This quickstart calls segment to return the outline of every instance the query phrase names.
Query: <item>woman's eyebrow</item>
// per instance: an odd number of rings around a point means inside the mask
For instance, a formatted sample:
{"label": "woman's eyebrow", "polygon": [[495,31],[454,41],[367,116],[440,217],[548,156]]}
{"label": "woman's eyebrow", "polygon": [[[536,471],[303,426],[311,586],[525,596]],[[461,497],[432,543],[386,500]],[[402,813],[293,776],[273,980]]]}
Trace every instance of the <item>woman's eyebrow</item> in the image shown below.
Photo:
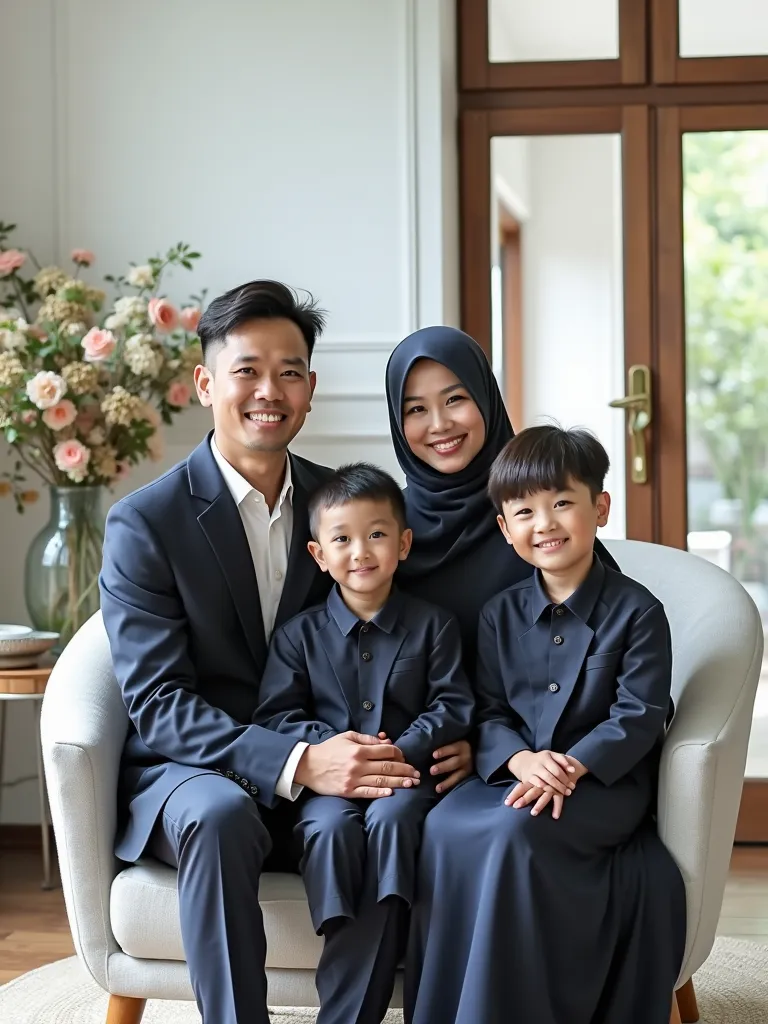
{"label": "woman's eyebrow", "polygon": [[[460,383],[456,383],[448,386],[440,391],[439,394],[443,395],[462,388],[464,386]],[[423,400],[423,396],[405,396],[402,401],[405,402]]]}

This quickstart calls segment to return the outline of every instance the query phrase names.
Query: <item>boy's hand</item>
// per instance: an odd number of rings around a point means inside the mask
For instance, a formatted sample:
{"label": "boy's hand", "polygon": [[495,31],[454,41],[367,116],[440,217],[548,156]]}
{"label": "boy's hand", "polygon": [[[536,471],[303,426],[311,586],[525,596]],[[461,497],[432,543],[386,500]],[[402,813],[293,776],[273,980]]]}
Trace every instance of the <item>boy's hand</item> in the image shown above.
{"label": "boy's hand", "polygon": [[572,775],[572,779],[574,783],[587,774],[589,770],[577,759],[569,755],[565,755],[566,759],[571,767],[575,769]]}
{"label": "boy's hand", "polygon": [[575,787],[576,768],[565,755],[549,750],[535,752],[524,750],[515,754],[508,762],[509,771],[521,781],[546,791],[550,790],[563,796],[568,795]]}
{"label": "boy's hand", "polygon": [[522,809],[534,802],[534,806],[531,811],[532,816],[537,816],[551,801],[552,805],[552,817],[557,820],[561,815],[565,798],[561,794],[553,792],[549,787],[545,790],[527,783],[518,783],[504,800],[505,805],[512,806],[516,809]]}
{"label": "boy's hand", "polygon": [[448,778],[440,782],[436,787],[436,792],[441,793],[448,791],[471,774],[473,767],[472,748],[466,740],[460,740],[437,750],[433,752],[433,757],[438,763],[431,767],[430,774],[434,776],[447,774]]}

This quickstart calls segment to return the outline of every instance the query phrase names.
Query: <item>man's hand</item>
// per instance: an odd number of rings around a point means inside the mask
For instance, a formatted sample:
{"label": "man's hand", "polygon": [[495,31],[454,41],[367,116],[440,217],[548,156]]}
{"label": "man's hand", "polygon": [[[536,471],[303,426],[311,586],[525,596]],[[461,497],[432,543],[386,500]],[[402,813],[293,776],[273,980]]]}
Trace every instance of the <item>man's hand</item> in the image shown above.
{"label": "man's hand", "polygon": [[565,755],[553,751],[545,750],[537,752],[523,750],[515,754],[508,762],[509,771],[520,780],[545,791],[549,790],[564,796],[570,793],[575,787],[576,768]]}
{"label": "man's hand", "polygon": [[317,744],[311,744],[304,752],[297,767],[294,781],[320,795],[330,795],[356,799],[371,799],[390,796],[395,788],[408,788],[419,784],[419,772],[405,762],[402,752],[389,741],[382,741],[377,737],[348,731]]}
{"label": "man's hand", "polygon": [[562,812],[565,798],[560,794],[555,792],[549,787],[545,790],[529,783],[519,782],[507,796],[504,802],[506,806],[512,806],[516,809],[521,809],[534,803],[531,813],[532,816],[536,816],[552,801],[552,817],[557,820]]}
{"label": "man's hand", "polygon": [[436,791],[440,793],[448,791],[465,778],[469,776],[473,768],[473,759],[471,745],[465,740],[461,740],[437,750],[433,752],[433,757],[439,762],[431,767],[430,774],[434,776],[448,774],[448,778],[444,780],[436,786]]}

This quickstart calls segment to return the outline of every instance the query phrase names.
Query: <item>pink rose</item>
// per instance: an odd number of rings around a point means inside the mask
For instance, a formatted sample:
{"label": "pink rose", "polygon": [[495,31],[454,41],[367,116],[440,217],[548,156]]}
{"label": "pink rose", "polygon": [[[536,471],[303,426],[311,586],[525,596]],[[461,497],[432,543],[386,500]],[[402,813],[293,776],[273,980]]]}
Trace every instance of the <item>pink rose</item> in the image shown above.
{"label": "pink rose", "polygon": [[63,399],[53,406],[45,410],[42,415],[42,419],[45,425],[55,431],[62,429],[72,424],[76,418],[77,412],[75,405],[69,399]]}
{"label": "pink rose", "polygon": [[114,350],[117,342],[111,331],[94,327],[83,337],[81,344],[84,350],[86,361],[95,362],[106,360]]}
{"label": "pink rose", "polygon": [[192,333],[196,331],[202,314],[202,311],[197,307],[189,306],[181,309],[180,314],[181,324],[185,331]]}
{"label": "pink rose", "polygon": [[188,385],[180,381],[177,381],[170,384],[166,394],[166,400],[171,406],[184,407],[188,405],[191,399],[191,390]]}
{"label": "pink rose", "polygon": [[84,472],[90,459],[90,450],[78,440],[67,440],[56,445],[53,450],[54,459],[57,467],[64,472],[79,474]]}
{"label": "pink rose", "polygon": [[91,266],[95,260],[95,255],[91,250],[77,248],[72,250],[71,257],[76,264],[84,266]]}
{"label": "pink rose", "polygon": [[39,371],[36,376],[26,383],[26,391],[30,401],[40,409],[48,409],[57,404],[63,397],[67,389],[66,381],[59,375],[51,371]]}
{"label": "pink rose", "polygon": [[166,332],[171,332],[178,326],[179,320],[179,314],[175,306],[166,299],[154,297],[149,300],[148,305],[148,315],[151,322],[159,331]]}
{"label": "pink rose", "polygon": [[10,249],[0,253],[0,277],[7,276],[13,273],[22,267],[26,260],[26,254],[17,249]]}

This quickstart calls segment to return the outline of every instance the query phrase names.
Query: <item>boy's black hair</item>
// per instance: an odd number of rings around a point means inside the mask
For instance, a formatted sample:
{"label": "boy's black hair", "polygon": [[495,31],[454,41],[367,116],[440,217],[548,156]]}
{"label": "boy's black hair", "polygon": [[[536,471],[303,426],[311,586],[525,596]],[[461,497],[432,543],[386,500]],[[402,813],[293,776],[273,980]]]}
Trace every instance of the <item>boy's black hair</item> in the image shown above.
{"label": "boy's black hair", "polygon": [[260,320],[289,319],[298,326],[306,342],[310,360],[315,343],[325,326],[326,313],[318,308],[312,296],[307,293],[306,299],[300,299],[296,292],[284,284],[270,280],[256,280],[234,288],[212,301],[201,317],[197,330],[202,346],[203,360],[208,367],[212,369],[211,359],[226,342],[227,335],[249,321]]}
{"label": "boy's black hair", "polygon": [[604,489],[604,481],[610,464],[606,449],[591,432],[582,428],[565,429],[550,424],[526,428],[509,441],[496,458],[490,470],[488,493],[497,511],[501,513],[503,502],[522,499],[526,495],[548,490],[560,491],[567,488],[569,478],[589,487],[593,501]]}
{"label": "boy's black hair", "polygon": [[367,500],[388,502],[402,530],[406,528],[405,503],[401,489],[392,476],[374,465],[363,461],[339,467],[329,479],[314,491],[309,500],[308,510],[311,536],[316,540],[321,511],[341,506],[354,501]]}

